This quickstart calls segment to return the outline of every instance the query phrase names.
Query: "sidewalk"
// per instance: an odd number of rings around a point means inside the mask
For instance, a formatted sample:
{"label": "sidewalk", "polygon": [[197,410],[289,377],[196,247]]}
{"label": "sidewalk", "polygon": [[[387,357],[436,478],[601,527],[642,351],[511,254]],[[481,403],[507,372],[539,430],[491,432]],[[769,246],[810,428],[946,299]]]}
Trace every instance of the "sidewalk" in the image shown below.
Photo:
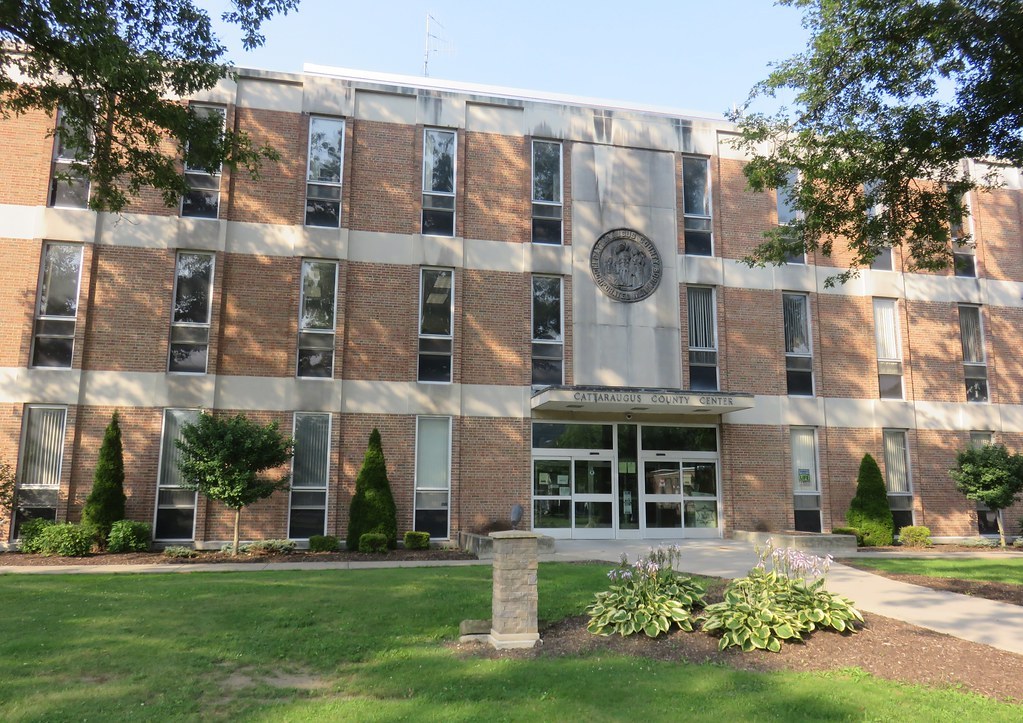
{"label": "sidewalk", "polygon": [[[1023,655],[1023,607],[903,583],[836,563],[828,575],[828,588],[854,601],[858,608],[925,628]],[[631,561],[645,555],[652,546],[678,544],[683,548],[680,570],[695,574],[731,578],[743,576],[758,561],[751,545],[729,540],[638,540],[634,541],[580,540],[558,540],[554,554],[541,555],[541,561],[604,561],[615,564],[625,552]],[[379,568],[487,565],[489,561],[465,560],[436,561],[248,563],[118,565],[81,565],[39,567],[1,566],[0,574],[130,574],[289,570],[339,570]],[[982,557],[984,553],[951,553],[949,557]]]}

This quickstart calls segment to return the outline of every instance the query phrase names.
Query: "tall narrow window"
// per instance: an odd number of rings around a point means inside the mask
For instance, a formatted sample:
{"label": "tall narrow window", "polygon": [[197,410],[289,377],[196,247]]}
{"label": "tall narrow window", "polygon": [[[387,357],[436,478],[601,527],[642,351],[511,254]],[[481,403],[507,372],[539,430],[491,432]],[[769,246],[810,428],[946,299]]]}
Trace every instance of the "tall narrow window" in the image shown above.
{"label": "tall narrow window", "polygon": [[449,537],[449,520],[451,436],[451,421],[449,417],[418,417],[417,422],[415,475],[415,509],[414,530],[429,532],[431,537],[445,539]]}
{"label": "tall narrow window", "polygon": [[718,391],[718,381],[715,296],[714,289],[705,287],[687,287],[690,388],[696,391]]}
{"label": "tall narrow window", "polygon": [[538,243],[561,244],[563,235],[562,222],[563,216],[562,193],[562,146],[560,142],[533,140],[532,145],[532,242]]}
{"label": "tall narrow window", "polygon": [[21,525],[29,519],[41,518],[55,521],[62,463],[67,409],[63,407],[27,406],[22,437],[19,471],[17,478],[16,507],[14,518],[14,537],[18,539]]}
{"label": "tall narrow window", "polygon": [[452,324],[453,302],[453,269],[422,268],[421,273],[418,382],[452,382],[452,359],[453,339]]}
{"label": "tall narrow window", "polygon": [[883,430],[883,435],[885,470],[885,478],[888,495],[889,505],[893,515],[896,533],[901,527],[913,525],[912,496],[912,489],[908,453],[907,436],[905,430]]}
{"label": "tall narrow window", "polygon": [[179,252],[177,256],[168,371],[206,374],[210,331],[212,289],[214,269],[214,255],[209,253]]}
{"label": "tall narrow window", "polygon": [[345,122],[341,119],[314,116],[310,119],[308,153],[307,183],[305,224],[309,226],[339,227],[342,183],[343,150],[345,127]]}
{"label": "tall narrow window", "polygon": [[801,428],[793,427],[791,431],[792,463],[794,498],[794,519],[796,531],[821,532],[820,495],[820,485],[817,461],[816,430],[812,428]]}
{"label": "tall narrow window", "polygon": [[966,393],[967,401],[972,402],[987,402],[989,398],[988,389],[987,370],[983,339],[983,330],[979,306],[960,305],[958,309],[959,313]]}
{"label": "tall narrow window", "polygon": [[72,364],[83,250],[81,245],[54,243],[44,244],[34,326],[34,334],[32,354],[32,366],[43,367],[70,368]]}
{"label": "tall narrow window", "polygon": [[[778,224],[782,227],[782,234],[786,241],[795,239],[794,232],[786,228],[800,220],[803,216],[796,206],[794,192],[799,180],[798,170],[792,169],[787,173],[784,185],[776,189],[777,213]],[[805,251],[801,248],[791,252],[786,258],[786,262],[792,264],[806,264]]]}
{"label": "tall narrow window", "polygon": [[[953,217],[950,220],[950,234],[952,242],[954,274],[959,277],[976,278],[976,266],[975,243],[972,239],[967,239],[971,232],[969,227],[970,219],[953,213]],[[970,206],[970,197],[967,193],[960,201],[968,210]]]}
{"label": "tall narrow window", "polygon": [[900,337],[897,304],[895,299],[874,298],[873,302],[879,387],[879,394],[881,399],[903,399],[903,373],[901,341]]}
{"label": "tall narrow window", "polygon": [[684,230],[685,253],[690,255],[713,256],[709,159],[686,156],[682,158]]}
{"label": "tall narrow window", "polygon": [[292,485],[290,495],[289,530],[288,537],[294,539],[305,539],[311,536],[325,534],[330,452],[330,437],[331,415],[324,413],[294,413],[294,456],[292,462]]}
{"label": "tall narrow window", "polygon": [[532,276],[532,386],[543,387],[563,384],[563,365],[564,351],[563,332],[562,281],[561,277],[541,276]]}
{"label": "tall narrow window", "polygon": [[154,533],[154,540],[192,540],[194,535],[196,492],[182,487],[182,474],[177,466],[182,454],[174,442],[182,438],[181,429],[186,424],[194,424],[198,419],[199,411],[184,409],[165,409],[157,489],[157,500]]}
{"label": "tall narrow window", "polygon": [[454,131],[427,128],[424,132],[422,234],[442,236],[454,236],[455,222],[455,163],[456,135]]}
{"label": "tall narrow window", "polygon": [[[878,180],[874,180],[864,184],[863,189],[866,205],[866,210],[868,233],[871,239],[880,239],[882,235],[879,227],[879,219],[885,208],[880,198],[881,184]],[[894,271],[892,250],[890,246],[884,246],[872,261],[870,268],[873,270]]]}
{"label": "tall narrow window", "polygon": [[332,377],[335,343],[337,263],[332,261],[304,260],[302,266],[297,377]]}
{"label": "tall narrow window", "polygon": [[803,395],[810,396],[814,395],[812,367],[812,347],[811,342],[808,297],[804,294],[793,294],[785,293],[783,297],[783,304],[787,389],[789,395]]}
{"label": "tall narrow window", "polygon": [[59,108],[55,133],[49,202],[50,206],[59,207],[84,208],[88,206],[90,187],[89,179],[80,168],[75,167],[76,162],[81,163],[89,158],[91,149],[69,136],[75,132],[65,121],[64,108]]}
{"label": "tall narrow window", "polygon": [[[211,152],[213,144],[203,146],[201,153],[198,147],[190,144],[185,150],[184,173],[186,182],[191,190],[182,199],[181,216],[218,219],[219,210],[221,175],[221,167],[219,163],[213,167],[209,166],[207,154]],[[210,106],[193,106],[195,114],[201,118],[216,116],[219,120],[222,133],[226,117],[225,108]]]}

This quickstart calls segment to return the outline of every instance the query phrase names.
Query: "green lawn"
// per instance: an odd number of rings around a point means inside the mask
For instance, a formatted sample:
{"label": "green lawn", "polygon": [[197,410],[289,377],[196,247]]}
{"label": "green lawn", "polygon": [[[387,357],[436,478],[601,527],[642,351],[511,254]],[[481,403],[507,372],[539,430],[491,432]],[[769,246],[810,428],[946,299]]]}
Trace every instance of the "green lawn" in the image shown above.
{"label": "green lawn", "polygon": [[[948,720],[1020,721],[1023,709],[952,690],[935,691],[878,680],[854,670],[823,674],[755,674],[720,667],[665,663],[619,655],[528,659],[460,657],[442,644],[455,638],[461,619],[489,617],[490,571],[489,567],[135,575],[0,575],[0,717],[3,721],[118,720],[388,721],[613,720]],[[544,564],[539,571],[541,620],[577,614],[606,582],[606,565]]]}
{"label": "green lawn", "polygon": [[889,572],[937,577],[996,582],[1023,585],[1023,555],[1014,556],[1009,559],[959,559],[883,558],[865,560],[858,558],[853,561],[856,565]]}

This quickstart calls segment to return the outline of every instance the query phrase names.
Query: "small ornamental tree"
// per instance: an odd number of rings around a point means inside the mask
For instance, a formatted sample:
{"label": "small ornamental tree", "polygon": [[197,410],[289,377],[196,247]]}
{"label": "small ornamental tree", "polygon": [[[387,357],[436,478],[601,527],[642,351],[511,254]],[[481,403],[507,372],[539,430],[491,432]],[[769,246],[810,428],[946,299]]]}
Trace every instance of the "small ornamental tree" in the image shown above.
{"label": "small ornamental tree", "polygon": [[368,446],[361,469],[358,474],[355,493],[351,503],[346,542],[347,550],[358,550],[361,536],[366,533],[380,533],[386,535],[388,548],[395,549],[397,545],[397,531],[396,508],[388,480],[380,433],[374,428],[369,438]]}
{"label": "small ornamental tree", "polygon": [[861,462],[857,479],[857,489],[846,516],[848,526],[859,530],[863,537],[865,546],[887,546],[892,544],[894,539],[894,523],[883,478],[878,464],[870,454],[865,454]]}
{"label": "small ornamental tree", "polygon": [[118,411],[115,411],[105,431],[94,473],[93,487],[82,510],[82,523],[93,527],[101,547],[105,545],[114,522],[124,519],[126,499],[124,491],[124,474],[123,451]]}
{"label": "small ornamental tree", "polygon": [[289,461],[293,454],[293,441],[279,432],[276,422],[261,427],[240,414],[231,418],[216,417],[204,412],[195,423],[184,425],[176,445],[182,454],[178,463],[184,486],[222,503],[235,511],[232,554],[237,555],[239,550],[239,521],[242,508],[271,495],[274,491],[288,489],[290,482],[290,472],[275,478],[260,475],[265,472],[280,467]]}
{"label": "small ornamental tree", "polygon": [[0,530],[2,530],[5,523],[14,519],[16,494],[16,476],[14,467],[8,462],[0,460]]}
{"label": "small ornamental tree", "polygon": [[985,504],[992,510],[996,512],[1000,543],[1003,548],[1006,544],[1002,510],[1012,505],[1023,488],[1023,455],[1009,453],[1005,445],[970,446],[958,453],[955,466],[949,472],[958,490],[971,500]]}

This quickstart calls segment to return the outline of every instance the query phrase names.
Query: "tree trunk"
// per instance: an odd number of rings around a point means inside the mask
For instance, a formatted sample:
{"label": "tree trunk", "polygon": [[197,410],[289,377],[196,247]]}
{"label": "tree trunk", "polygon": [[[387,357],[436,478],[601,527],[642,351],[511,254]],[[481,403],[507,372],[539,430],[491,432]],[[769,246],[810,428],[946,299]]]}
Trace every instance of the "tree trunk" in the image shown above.
{"label": "tree trunk", "polygon": [[235,511],[233,538],[232,555],[236,557],[239,553],[239,530],[240,508],[236,508]]}
{"label": "tree trunk", "polygon": [[996,516],[998,528],[1000,545],[1002,548],[1006,548],[1006,543],[1004,527],[1003,516],[1003,511],[1004,510],[1000,509],[996,511]]}

